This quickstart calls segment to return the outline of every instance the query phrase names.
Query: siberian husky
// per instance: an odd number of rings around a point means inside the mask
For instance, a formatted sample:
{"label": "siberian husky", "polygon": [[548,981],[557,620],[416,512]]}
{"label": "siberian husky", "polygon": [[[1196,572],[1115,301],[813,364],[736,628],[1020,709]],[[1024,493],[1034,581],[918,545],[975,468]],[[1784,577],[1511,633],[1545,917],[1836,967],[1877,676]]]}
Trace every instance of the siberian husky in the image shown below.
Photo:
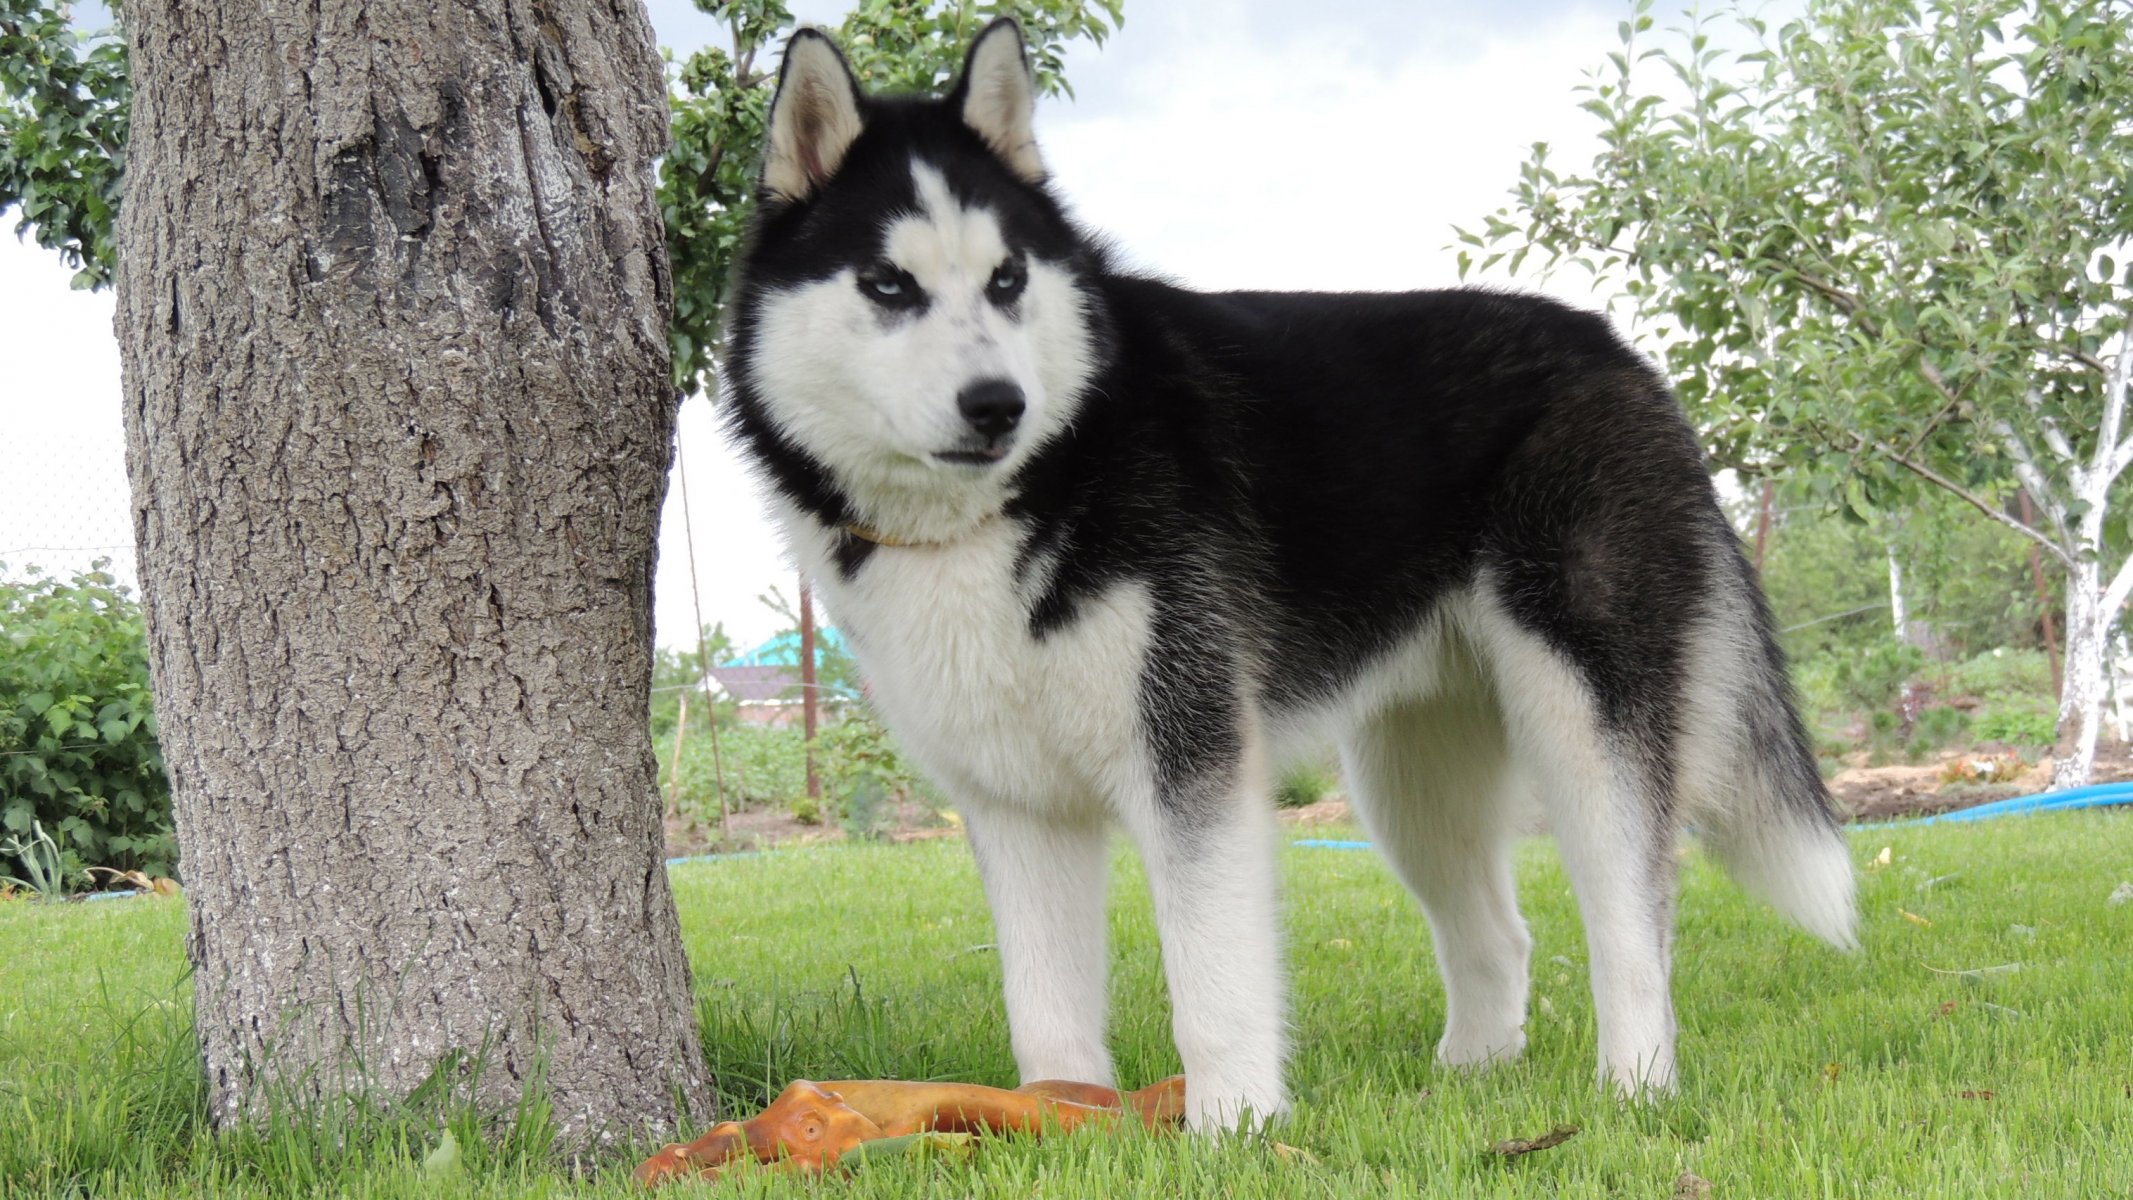
{"label": "siberian husky", "polygon": [[1004,19],[984,29],[944,99],[865,95],[829,37],[803,29],[788,42],[770,121],[758,203],[729,324],[729,419],[763,477],[792,549],[845,632],[888,727],[961,808],[995,919],[1013,1049],[1022,1077],[1107,1082],[1107,829],[1121,825],[1137,844],[1150,881],[1193,1128],[1214,1130],[1283,1111],[1286,1032],[1270,772],[1286,747],[1334,737],[1361,821],[1427,913],[1448,998],[1438,1060],[1471,1068],[1518,1056],[1525,1042],[1530,940],[1513,894],[1512,843],[1533,810],[1557,838],[1587,929],[1601,1080],[1626,1095],[1670,1089],[1677,1073],[1669,979],[1675,839],[1690,824],[1740,882],[1826,942],[1853,944],[1853,872],[1792,698],[1768,609],[1719,505],[1697,441],[1662,377],[1598,317],[1539,298],[1465,289],[1398,294],[1202,293],[1117,269],[1050,192],[1032,128],[1033,84],[1019,28]]}

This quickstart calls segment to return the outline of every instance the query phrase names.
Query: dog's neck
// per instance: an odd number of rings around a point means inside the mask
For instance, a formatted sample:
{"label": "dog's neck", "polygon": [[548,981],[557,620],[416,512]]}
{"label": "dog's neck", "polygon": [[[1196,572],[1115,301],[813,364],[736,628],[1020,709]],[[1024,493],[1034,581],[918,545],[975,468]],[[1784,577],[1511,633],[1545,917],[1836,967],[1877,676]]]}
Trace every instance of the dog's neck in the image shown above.
{"label": "dog's neck", "polygon": [[850,511],[843,520],[831,523],[838,531],[880,546],[896,548],[942,546],[964,540],[999,518],[1011,495],[1005,472],[996,471],[976,479],[954,482],[953,486],[912,487],[906,482],[875,479],[854,487],[848,482],[842,489]]}

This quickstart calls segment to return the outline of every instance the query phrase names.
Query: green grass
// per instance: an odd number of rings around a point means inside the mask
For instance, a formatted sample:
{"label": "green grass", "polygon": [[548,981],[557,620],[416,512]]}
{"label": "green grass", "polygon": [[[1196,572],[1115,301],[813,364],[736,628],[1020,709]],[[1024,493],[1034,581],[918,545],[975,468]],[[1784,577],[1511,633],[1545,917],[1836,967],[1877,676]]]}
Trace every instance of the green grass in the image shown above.
{"label": "green grass", "polygon": [[[1866,952],[1849,958],[1820,948],[1744,897],[1698,856],[1684,864],[1676,979],[1684,1082],[1679,1097],[1642,1108],[1616,1104],[1593,1084],[1594,1026],[1575,911],[1551,846],[1521,849],[1520,885],[1537,943],[1531,1049],[1522,1063],[1477,1077],[1440,1072],[1429,1059],[1443,1011],[1424,924],[1372,854],[1292,849],[1283,859],[1295,994],[1295,1114],[1273,1136],[1316,1155],[1316,1166],[1284,1161],[1262,1142],[1102,1135],[989,1143],[971,1163],[891,1161],[824,1185],[759,1176],[677,1194],[769,1196],[1669,1196],[1683,1171],[1711,1180],[1715,1197],[2123,1197],[2133,1190],[2133,905],[2108,906],[2110,890],[2133,875],[2133,818],[2079,814],[1855,833],[1861,863],[1891,846],[1892,864],[1862,873]],[[0,1194],[31,1196],[629,1196],[625,1163],[578,1175],[501,1140],[442,1097],[367,1118],[217,1138],[205,1133],[195,1081],[177,901],[0,906]],[[750,1112],[792,1077],[939,1077],[1012,1084],[989,924],[965,847],[941,842],[806,850],[678,868],[675,883],[697,979],[705,1039],[728,1107]],[[1112,913],[1116,963],[1114,1037],[1122,1079],[1133,1086],[1177,1070],[1145,889],[1123,853]],[[463,1168],[433,1179],[419,1165],[446,1121],[467,1147]],[[1489,1145],[1569,1123],[1582,1131],[1556,1148],[1504,1160]]]}

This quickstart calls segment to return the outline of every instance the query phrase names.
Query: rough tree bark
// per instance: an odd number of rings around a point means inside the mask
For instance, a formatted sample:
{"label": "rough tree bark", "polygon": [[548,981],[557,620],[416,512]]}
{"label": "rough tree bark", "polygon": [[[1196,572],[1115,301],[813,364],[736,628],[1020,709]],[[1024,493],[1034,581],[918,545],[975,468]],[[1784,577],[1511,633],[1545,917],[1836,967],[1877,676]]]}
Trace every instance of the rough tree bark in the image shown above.
{"label": "rough tree bark", "polygon": [[118,286],[130,470],[156,691],[190,903],[199,1031],[215,1120],[226,1125],[271,1103],[406,1092],[461,1051],[483,1060],[477,1094],[497,1104],[544,1085],[566,1144],[674,1123],[677,1103],[702,1117],[709,1094],[663,851],[646,709],[650,675],[650,581],[675,408],[665,331],[671,298],[651,163],[666,143],[662,71],[641,0],[134,0],[126,5],[134,96]]}

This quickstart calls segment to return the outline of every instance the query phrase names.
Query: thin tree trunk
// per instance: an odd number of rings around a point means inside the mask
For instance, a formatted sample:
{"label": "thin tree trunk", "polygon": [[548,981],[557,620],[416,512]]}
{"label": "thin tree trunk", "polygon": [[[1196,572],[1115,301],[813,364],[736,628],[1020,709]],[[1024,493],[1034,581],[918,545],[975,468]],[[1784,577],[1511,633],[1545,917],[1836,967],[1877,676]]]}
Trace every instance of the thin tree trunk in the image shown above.
{"label": "thin tree trunk", "polygon": [[2107,661],[2107,681],[2114,737],[2116,741],[2123,743],[2133,738],[2133,729],[2129,729],[2129,718],[2127,694],[2129,650],[2125,633],[2119,631],[2113,633],[2111,649]]}
{"label": "thin tree trunk", "polygon": [[2105,688],[2105,663],[2112,615],[2104,604],[2100,570],[2093,556],[2078,560],[2067,576],[2065,679],[2057,717],[2058,738],[2051,786],[2056,789],[2084,786],[2090,777],[2100,730]]}
{"label": "thin tree trunk", "polygon": [[1909,642],[1908,616],[1903,572],[1893,542],[1887,542],[1886,547],[1891,614],[1894,639],[1900,644]]}
{"label": "thin tree trunk", "polygon": [[1774,481],[1766,480],[1761,489],[1753,551],[1753,561],[1756,572],[1760,576],[1763,570],[1768,542],[1772,527],[1776,486]]}
{"label": "thin tree trunk", "polygon": [[675,418],[665,331],[671,297],[651,165],[665,145],[663,70],[641,4],[569,0],[253,0],[146,0],[126,5],[134,94],[118,278],[129,462],[153,671],[189,902],[197,1016],[213,1120],[224,1126],[277,1102],[330,1102],[347,1091],[400,1096],[464,1053],[483,1063],[479,1078],[456,1080],[493,1107],[543,1089],[565,1144],[580,1145],[706,1113],[708,1088],[663,850],[647,715],[654,538]]}

